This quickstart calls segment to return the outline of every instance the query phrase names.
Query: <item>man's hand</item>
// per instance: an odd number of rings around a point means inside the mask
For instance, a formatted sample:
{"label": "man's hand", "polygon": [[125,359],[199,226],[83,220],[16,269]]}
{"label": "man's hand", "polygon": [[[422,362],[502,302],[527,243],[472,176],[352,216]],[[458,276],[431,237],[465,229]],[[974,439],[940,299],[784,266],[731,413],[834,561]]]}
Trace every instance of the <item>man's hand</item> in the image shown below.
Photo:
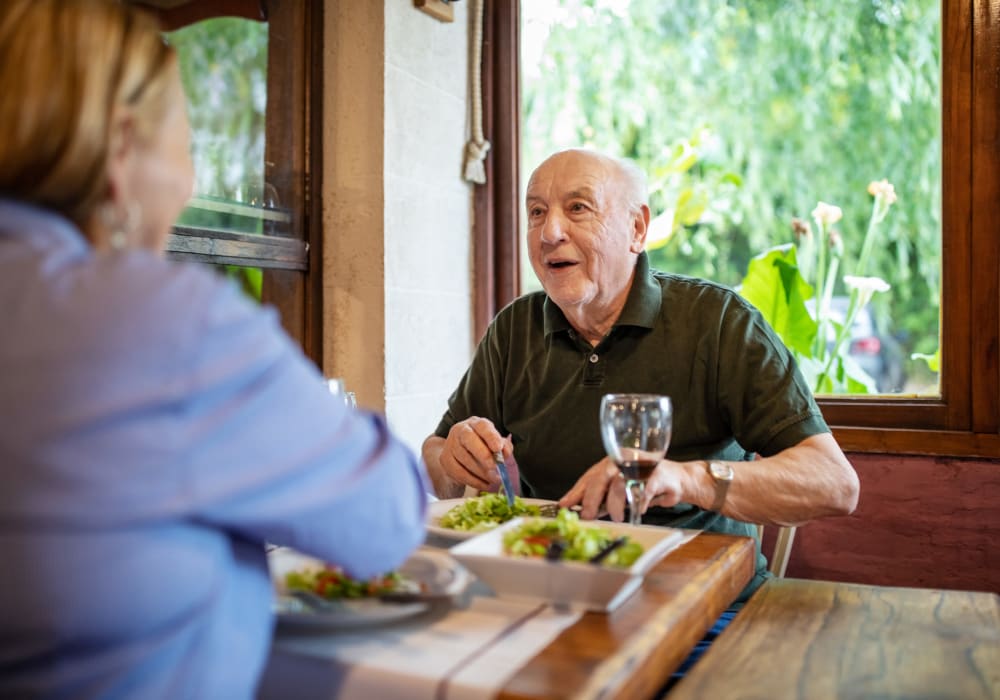
{"label": "man's hand", "polygon": [[669,507],[676,505],[683,500],[683,487],[685,474],[684,469],[679,463],[666,460],[662,460],[655,469],[646,484],[641,512],[645,513],[650,506]]}
{"label": "man's hand", "polygon": [[584,519],[593,519],[597,517],[602,507],[606,508],[614,521],[619,522],[623,521],[625,500],[624,483],[617,465],[609,458],[604,458],[585,472],[574,485],[559,501],[560,507],[570,507],[577,504],[581,505],[580,517]]}
{"label": "man's hand", "polygon": [[469,486],[477,490],[489,490],[496,487],[499,481],[494,454],[501,451],[505,459],[510,457],[513,451],[510,437],[503,438],[490,420],[479,417],[471,417],[452,426],[438,458],[440,468],[449,479],[458,484]]}
{"label": "man's hand", "polygon": [[[623,522],[626,503],[625,482],[617,466],[610,458],[605,458],[588,470],[559,502],[560,506],[565,507],[581,504],[580,518],[589,519],[597,517],[603,504],[614,522]],[[647,482],[640,510],[643,514],[651,506],[671,507],[683,500],[684,469],[679,463],[663,460],[658,465]]]}

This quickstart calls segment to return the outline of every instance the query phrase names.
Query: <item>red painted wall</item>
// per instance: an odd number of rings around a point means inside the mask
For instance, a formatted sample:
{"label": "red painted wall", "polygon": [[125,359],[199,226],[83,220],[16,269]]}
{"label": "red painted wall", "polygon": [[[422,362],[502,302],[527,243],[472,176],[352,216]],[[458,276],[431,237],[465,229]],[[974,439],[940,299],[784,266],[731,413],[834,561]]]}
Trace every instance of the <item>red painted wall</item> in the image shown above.
{"label": "red painted wall", "polygon": [[[893,586],[972,590],[1000,592],[1000,461],[966,460],[904,456],[848,454],[860,477],[861,489],[858,507],[852,517],[819,519],[798,528],[786,576]],[[769,551],[769,537],[765,536],[765,552]]]}

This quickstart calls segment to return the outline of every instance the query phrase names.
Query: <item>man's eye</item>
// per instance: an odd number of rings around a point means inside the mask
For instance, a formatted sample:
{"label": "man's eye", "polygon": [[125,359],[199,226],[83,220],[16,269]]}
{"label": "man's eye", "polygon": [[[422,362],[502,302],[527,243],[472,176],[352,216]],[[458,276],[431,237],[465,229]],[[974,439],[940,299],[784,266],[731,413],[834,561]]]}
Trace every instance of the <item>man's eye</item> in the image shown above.
{"label": "man's eye", "polygon": [[545,212],[540,208],[533,208],[529,210],[529,217],[536,218],[540,216]]}
{"label": "man's eye", "polygon": [[582,203],[577,202],[570,205],[570,210],[578,213],[586,210],[586,206]]}

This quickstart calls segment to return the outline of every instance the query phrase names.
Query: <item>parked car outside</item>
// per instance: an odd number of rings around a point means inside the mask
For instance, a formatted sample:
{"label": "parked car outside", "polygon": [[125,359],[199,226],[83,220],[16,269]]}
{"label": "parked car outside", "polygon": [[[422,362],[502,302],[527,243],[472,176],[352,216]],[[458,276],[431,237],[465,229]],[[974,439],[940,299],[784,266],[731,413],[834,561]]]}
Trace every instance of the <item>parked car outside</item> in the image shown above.
{"label": "parked car outside", "polygon": [[[892,335],[881,330],[869,308],[865,307],[856,314],[848,339],[848,355],[874,380],[878,393],[898,393],[902,391],[905,383],[904,354],[899,343]],[[839,323],[843,322],[847,309],[849,298],[845,296],[836,296],[831,299],[830,315]],[[835,336],[831,330],[830,341],[831,350]]]}

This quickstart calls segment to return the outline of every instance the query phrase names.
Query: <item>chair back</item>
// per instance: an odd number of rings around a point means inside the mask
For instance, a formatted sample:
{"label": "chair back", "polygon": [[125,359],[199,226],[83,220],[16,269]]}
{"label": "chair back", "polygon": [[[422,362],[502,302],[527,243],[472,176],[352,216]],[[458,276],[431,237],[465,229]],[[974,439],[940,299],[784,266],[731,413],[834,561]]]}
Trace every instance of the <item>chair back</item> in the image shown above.
{"label": "chair back", "polygon": [[[768,570],[775,576],[779,578],[783,578],[786,571],[796,531],[796,526],[783,526],[778,528],[773,551],[769,560]],[[764,525],[757,525],[757,532],[759,541],[763,542]]]}

